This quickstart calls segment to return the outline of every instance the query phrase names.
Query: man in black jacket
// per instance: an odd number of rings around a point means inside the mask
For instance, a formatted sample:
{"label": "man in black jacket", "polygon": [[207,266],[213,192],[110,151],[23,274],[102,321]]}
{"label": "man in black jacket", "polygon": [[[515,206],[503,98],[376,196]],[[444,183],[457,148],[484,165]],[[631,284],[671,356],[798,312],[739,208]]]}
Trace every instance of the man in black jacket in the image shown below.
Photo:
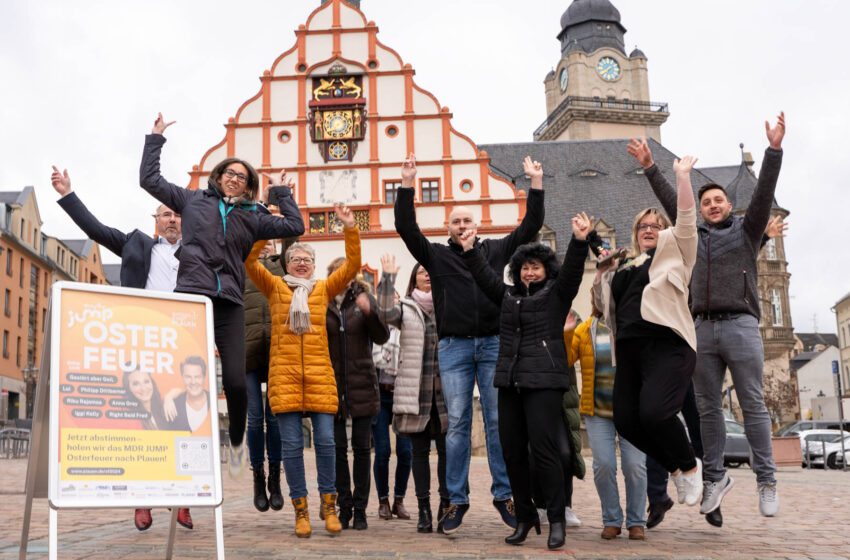
{"label": "man in black jacket", "polygon": [[[71,181],[67,170],[60,172],[54,165],[51,181],[53,188],[62,196],[58,203],[87,236],[121,258],[120,280],[122,286],[163,291],[173,291],[176,284],[178,264],[175,253],[180,246],[181,234],[181,219],[179,215],[164,205],[160,205],[154,214],[157,236],[153,238],[137,229],[128,234],[102,224],[84,205],[71,188]],[[147,529],[152,525],[151,509],[136,509],[134,519],[135,526],[140,532]],[[178,509],[178,523],[189,529],[194,528],[188,507]]]}
{"label": "man in black jacket", "polygon": [[[448,428],[446,438],[447,469],[446,481],[450,495],[450,504],[441,503],[441,517],[444,533],[451,534],[458,530],[469,507],[468,473],[471,447],[472,397],[476,381],[479,389],[484,422],[488,461],[493,481],[491,488],[495,505],[504,522],[512,528],[516,527],[511,491],[498,434],[497,394],[493,380],[499,345],[499,308],[480,290],[464,262],[460,238],[465,231],[477,228],[470,208],[455,206],[449,216],[448,244],[429,242],[417,224],[414,204],[415,156],[411,154],[402,166],[402,184],[395,203],[395,226],[411,254],[430,273],[439,341],[438,354],[443,391],[448,411]],[[502,271],[518,246],[534,240],[543,224],[544,214],[541,166],[527,157],[522,164],[533,185],[528,194],[526,214],[518,227],[507,236],[499,239],[475,240],[485,259],[494,270]]]}
{"label": "man in black jacket", "polygon": [[[754,459],[752,467],[757,476],[760,513],[767,517],[775,516],[779,507],[771,438],[771,421],[764,403],[762,382],[764,353],[759,327],[760,311],[757,272],[757,258],[765,230],[768,224],[783,154],[781,146],[785,131],[784,113],[780,113],[775,128],[764,122],[769,143],[751,200],[743,216],[732,216],[733,206],[722,186],[711,182],[698,189],[699,211],[705,222],[698,227],[699,245],[690,287],[691,307],[697,333],[698,355],[693,379],[700,420],[704,454],[704,488],[700,511],[707,515],[719,508],[723,497],[735,483],[727,474],[723,462],[726,434],[722,406],[722,389],[727,367],[730,371],[744,418],[744,426]],[[676,193],[655,165],[646,142],[632,139],[628,150],[646,170],[645,174],[658,198],[671,218],[676,219]]]}

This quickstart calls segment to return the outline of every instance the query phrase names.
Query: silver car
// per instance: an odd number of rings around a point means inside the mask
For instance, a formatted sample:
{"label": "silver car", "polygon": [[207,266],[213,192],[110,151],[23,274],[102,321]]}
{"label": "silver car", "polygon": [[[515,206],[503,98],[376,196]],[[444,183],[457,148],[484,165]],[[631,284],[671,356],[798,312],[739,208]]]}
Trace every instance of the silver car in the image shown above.
{"label": "silver car", "polygon": [[726,428],[726,441],[724,453],[724,465],[733,468],[738,468],[742,463],[752,464],[750,447],[748,443],[743,425],[733,420],[725,418]]}

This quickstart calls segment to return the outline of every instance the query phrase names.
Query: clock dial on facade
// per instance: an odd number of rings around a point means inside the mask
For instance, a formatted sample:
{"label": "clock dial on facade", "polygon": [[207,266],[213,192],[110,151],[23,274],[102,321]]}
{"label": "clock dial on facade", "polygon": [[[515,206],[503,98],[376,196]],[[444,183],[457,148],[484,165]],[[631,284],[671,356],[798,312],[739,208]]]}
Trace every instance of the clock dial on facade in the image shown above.
{"label": "clock dial on facade", "polygon": [[566,90],[568,82],[568,73],[566,68],[563,68],[560,73],[559,80],[560,86],[560,90],[562,93]]}
{"label": "clock dial on facade", "polygon": [[598,75],[604,80],[609,81],[613,81],[619,78],[621,73],[621,68],[615,59],[606,55],[600,59],[596,67]]}
{"label": "clock dial on facade", "polygon": [[350,111],[330,111],[323,114],[323,126],[324,132],[328,137],[335,138],[348,138],[352,136],[353,118]]}

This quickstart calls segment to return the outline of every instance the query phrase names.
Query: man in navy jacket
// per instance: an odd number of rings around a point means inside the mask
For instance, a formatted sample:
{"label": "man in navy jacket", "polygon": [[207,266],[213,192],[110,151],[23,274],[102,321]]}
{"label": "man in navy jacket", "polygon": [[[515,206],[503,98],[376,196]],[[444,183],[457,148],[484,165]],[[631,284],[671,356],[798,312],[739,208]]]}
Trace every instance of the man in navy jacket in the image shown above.
{"label": "man in navy jacket", "polygon": [[[67,170],[61,172],[54,166],[51,181],[53,187],[63,197],[57,202],[88,237],[121,257],[120,281],[122,286],[172,292],[176,283],[178,261],[175,254],[180,245],[181,233],[181,216],[164,205],[159,206],[154,214],[157,236],[153,238],[137,229],[128,234],[102,224],[85,206],[71,189],[71,181]],[[153,524],[150,509],[136,509],[134,519],[135,526],[140,532],[148,529]],[[178,510],[178,523],[189,529],[194,528],[188,507]]]}

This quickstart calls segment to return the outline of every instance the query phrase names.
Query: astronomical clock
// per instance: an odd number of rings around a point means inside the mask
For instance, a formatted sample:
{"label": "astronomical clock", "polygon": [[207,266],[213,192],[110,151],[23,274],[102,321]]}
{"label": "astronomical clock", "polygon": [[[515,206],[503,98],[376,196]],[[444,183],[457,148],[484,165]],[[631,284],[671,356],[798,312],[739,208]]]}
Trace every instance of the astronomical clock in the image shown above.
{"label": "astronomical clock", "polygon": [[348,74],[348,70],[341,64],[337,63],[330,68],[326,77],[317,77],[313,79],[312,99],[309,103],[310,112],[309,117],[311,138],[318,148],[325,162],[340,161],[352,161],[359,142],[364,139],[366,127],[366,101],[362,95],[362,76]]}

